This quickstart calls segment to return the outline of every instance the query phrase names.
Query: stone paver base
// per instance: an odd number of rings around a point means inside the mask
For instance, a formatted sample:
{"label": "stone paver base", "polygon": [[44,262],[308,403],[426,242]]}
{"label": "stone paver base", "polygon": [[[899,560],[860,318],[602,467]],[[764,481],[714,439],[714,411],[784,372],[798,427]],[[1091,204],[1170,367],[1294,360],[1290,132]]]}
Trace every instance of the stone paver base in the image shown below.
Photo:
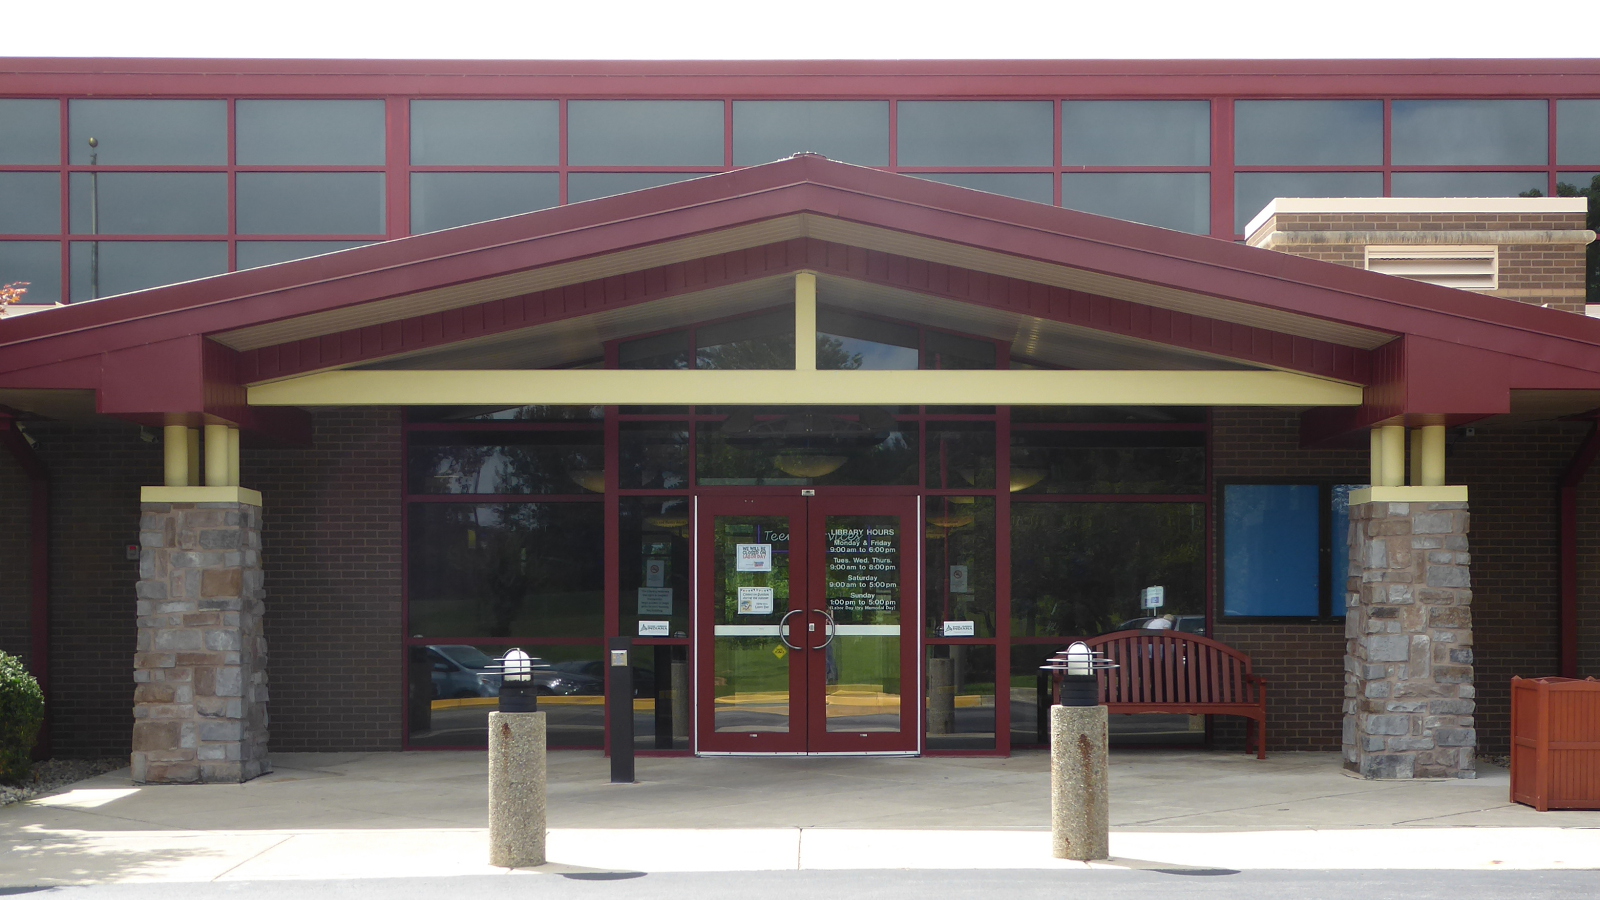
{"label": "stone paver base", "polygon": [[1347,669],[1343,746],[1345,767],[1369,778],[1473,778],[1475,738],[1468,506],[1465,502],[1398,503],[1372,502],[1351,507]]}
{"label": "stone paver base", "polygon": [[264,593],[260,554],[261,507],[238,503],[146,503],[142,505],[140,579],[137,585],[138,642],[135,658],[135,718],[131,764],[133,780],[139,784],[241,782],[270,771],[267,752],[266,644],[262,626]]}

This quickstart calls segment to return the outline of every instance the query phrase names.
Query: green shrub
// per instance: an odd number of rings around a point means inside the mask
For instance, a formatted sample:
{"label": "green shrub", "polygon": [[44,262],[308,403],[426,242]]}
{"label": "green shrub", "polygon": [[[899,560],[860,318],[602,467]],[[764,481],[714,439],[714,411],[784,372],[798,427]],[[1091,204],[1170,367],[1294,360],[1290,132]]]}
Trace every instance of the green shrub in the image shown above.
{"label": "green shrub", "polygon": [[37,681],[16,657],[0,652],[0,783],[19,784],[26,778],[31,766],[31,751],[44,720],[44,697]]}

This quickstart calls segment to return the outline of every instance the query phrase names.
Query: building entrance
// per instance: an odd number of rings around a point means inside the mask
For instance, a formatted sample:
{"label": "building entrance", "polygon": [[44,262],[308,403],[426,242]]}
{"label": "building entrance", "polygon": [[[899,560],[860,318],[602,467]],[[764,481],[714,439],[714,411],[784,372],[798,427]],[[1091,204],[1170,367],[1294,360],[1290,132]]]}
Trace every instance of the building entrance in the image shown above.
{"label": "building entrance", "polygon": [[917,498],[908,496],[790,497],[702,496],[696,517],[697,567],[698,750],[703,753],[916,753],[921,730],[917,629]]}

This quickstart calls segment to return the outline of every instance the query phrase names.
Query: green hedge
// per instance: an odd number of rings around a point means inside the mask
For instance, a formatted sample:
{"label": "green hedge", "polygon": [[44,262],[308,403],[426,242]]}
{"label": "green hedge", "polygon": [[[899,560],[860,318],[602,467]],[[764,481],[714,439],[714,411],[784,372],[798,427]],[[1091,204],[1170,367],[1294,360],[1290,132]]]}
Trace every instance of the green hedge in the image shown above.
{"label": "green hedge", "polygon": [[27,777],[31,766],[31,752],[44,718],[44,696],[36,680],[17,658],[0,651],[0,783],[19,784]]}

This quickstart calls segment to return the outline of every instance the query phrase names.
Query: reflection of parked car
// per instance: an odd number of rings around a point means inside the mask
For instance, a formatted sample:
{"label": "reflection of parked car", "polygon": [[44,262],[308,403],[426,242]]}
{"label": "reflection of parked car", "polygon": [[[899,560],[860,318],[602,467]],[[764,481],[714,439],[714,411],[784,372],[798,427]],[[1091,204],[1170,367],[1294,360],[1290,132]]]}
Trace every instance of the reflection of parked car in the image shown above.
{"label": "reflection of parked car", "polygon": [[[552,664],[554,670],[586,679],[594,683],[595,689],[591,691],[580,691],[576,693],[604,693],[604,667],[600,660],[574,660]],[[635,666],[633,670],[634,686],[634,696],[639,697],[655,697],[654,672]]]}
{"label": "reflection of parked car", "polygon": [[456,699],[498,696],[502,677],[491,669],[497,662],[474,646],[467,645],[434,645],[426,648],[428,662],[432,667],[433,699]]}
{"label": "reflection of parked car", "polygon": [[[1205,636],[1205,617],[1201,615],[1177,615],[1171,617],[1174,630]],[[1126,621],[1110,631],[1102,633],[1107,634],[1117,631],[1138,630],[1148,630],[1151,622],[1160,617],[1154,616],[1147,616]]]}
{"label": "reflection of parked car", "polygon": [[[500,661],[471,645],[430,645],[426,649],[429,662],[432,666],[433,699],[457,699],[498,696],[502,679],[499,671]],[[539,658],[533,657],[533,679],[537,693],[543,695],[599,695],[604,693],[603,681],[581,669],[567,668],[573,666],[583,667],[584,662],[565,663],[552,666]]]}

